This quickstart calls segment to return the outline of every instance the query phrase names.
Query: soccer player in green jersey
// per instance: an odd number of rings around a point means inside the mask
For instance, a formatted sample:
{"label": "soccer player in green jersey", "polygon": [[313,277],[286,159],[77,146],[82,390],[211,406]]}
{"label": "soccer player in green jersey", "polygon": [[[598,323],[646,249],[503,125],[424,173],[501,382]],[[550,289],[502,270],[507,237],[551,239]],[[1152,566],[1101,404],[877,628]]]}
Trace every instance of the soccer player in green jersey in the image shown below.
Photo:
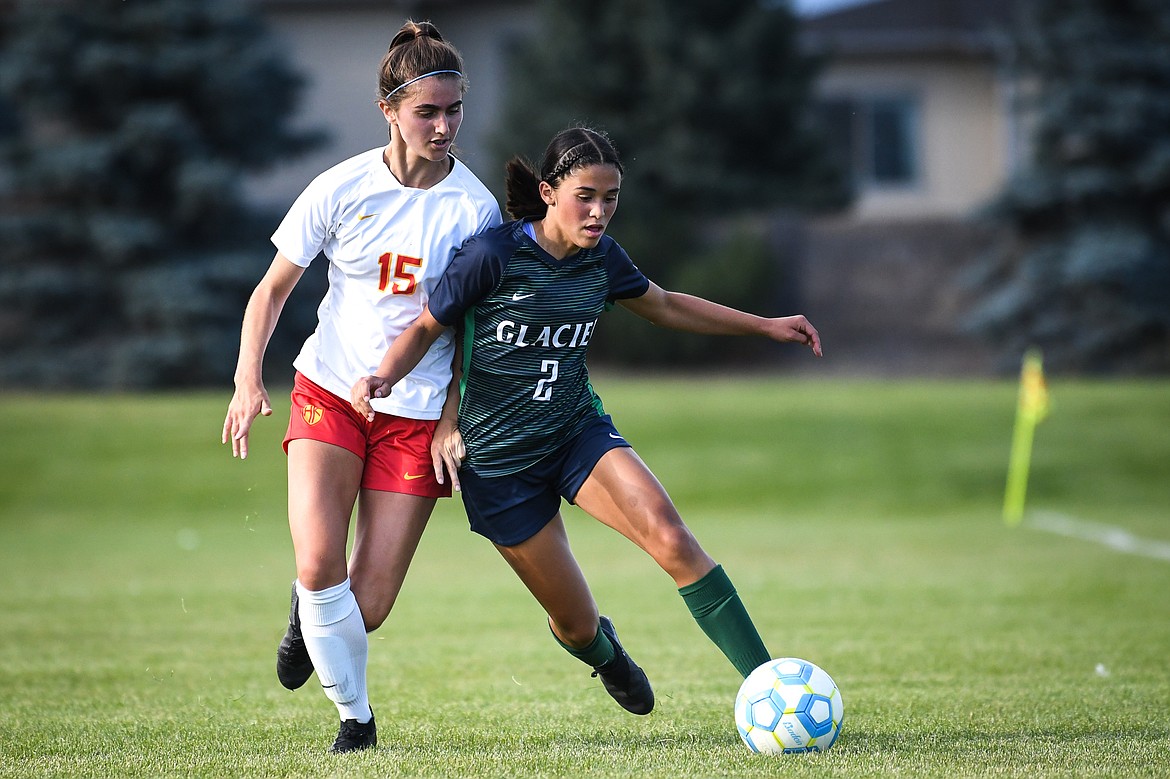
{"label": "soccer player in green jersey", "polygon": [[472,530],[490,539],[545,610],[553,636],[568,652],[593,668],[612,697],[631,713],[646,714],[654,707],[654,694],[644,672],[626,654],[609,619],[602,616],[570,547],[559,507],[562,497],[626,537],[650,555],[672,579],[698,624],[743,676],[771,658],[729,578],[689,531],[662,485],[616,429],[589,382],[585,356],[600,314],[615,302],[657,325],[704,334],[755,335],[807,345],[819,357],[822,353],[819,334],[803,315],[763,318],[694,296],[664,290],[647,279],[605,230],[616,209],[623,170],[619,156],[605,135],[586,128],[571,128],[552,138],[538,171],[518,157],[508,163],[506,208],[515,220],[469,239],[457,253],[421,315],[389,348],[376,373],[355,382],[350,399],[357,413],[374,418],[370,400],[387,396],[441,335],[454,326],[463,330],[463,366],[458,428],[439,448],[455,487],[460,488]]}

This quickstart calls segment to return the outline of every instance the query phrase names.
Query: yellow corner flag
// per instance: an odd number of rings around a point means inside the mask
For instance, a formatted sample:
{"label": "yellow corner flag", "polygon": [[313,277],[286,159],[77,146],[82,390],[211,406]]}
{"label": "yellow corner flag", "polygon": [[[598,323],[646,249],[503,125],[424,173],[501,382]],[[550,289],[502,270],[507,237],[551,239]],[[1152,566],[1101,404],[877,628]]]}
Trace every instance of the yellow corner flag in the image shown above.
{"label": "yellow corner flag", "polygon": [[1015,527],[1022,520],[1035,426],[1046,416],[1049,408],[1048,394],[1043,373],[1041,353],[1035,349],[1030,349],[1025,354],[1022,365],[1016,417],[1015,421],[1003,510],[1004,523]]}

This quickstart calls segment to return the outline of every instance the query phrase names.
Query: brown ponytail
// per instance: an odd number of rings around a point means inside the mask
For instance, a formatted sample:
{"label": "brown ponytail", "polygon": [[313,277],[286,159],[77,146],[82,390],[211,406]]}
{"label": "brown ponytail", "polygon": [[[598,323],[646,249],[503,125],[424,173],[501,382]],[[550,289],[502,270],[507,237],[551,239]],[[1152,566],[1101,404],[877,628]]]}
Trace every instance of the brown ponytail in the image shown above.
{"label": "brown ponytail", "polygon": [[458,72],[439,76],[461,79],[463,91],[467,90],[468,84],[465,76],[462,56],[456,48],[444,39],[436,26],[428,21],[418,22],[407,20],[392,40],[379,68],[378,99],[385,100],[393,107],[397,107],[408,90],[394,91],[409,81],[425,74],[440,71],[454,71]]}
{"label": "brown ponytail", "polygon": [[522,157],[516,156],[507,162],[505,176],[506,210],[512,219],[521,219],[529,217],[543,218],[547,210],[547,205],[540,196],[538,175],[530,163]]}

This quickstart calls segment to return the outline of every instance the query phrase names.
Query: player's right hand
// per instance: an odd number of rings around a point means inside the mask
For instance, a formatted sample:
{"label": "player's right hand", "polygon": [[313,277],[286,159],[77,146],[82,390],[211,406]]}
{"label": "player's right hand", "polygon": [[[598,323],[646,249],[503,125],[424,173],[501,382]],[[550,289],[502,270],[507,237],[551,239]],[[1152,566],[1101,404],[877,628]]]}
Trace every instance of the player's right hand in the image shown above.
{"label": "player's right hand", "polygon": [[221,442],[225,444],[231,442],[233,457],[246,459],[248,452],[248,435],[253,422],[258,415],[268,416],[272,414],[272,409],[268,394],[262,384],[254,387],[237,387],[229,406],[223,428]]}
{"label": "player's right hand", "polygon": [[359,379],[351,389],[351,406],[368,421],[373,421],[375,413],[369,401],[373,398],[380,398],[389,396],[392,386],[386,379],[375,375],[370,375]]}
{"label": "player's right hand", "polygon": [[439,484],[445,484],[445,473],[450,475],[452,489],[456,492],[462,491],[458,475],[460,466],[466,455],[466,449],[460,432],[457,426],[441,418],[436,426],[432,441],[431,450],[433,466],[436,478]]}

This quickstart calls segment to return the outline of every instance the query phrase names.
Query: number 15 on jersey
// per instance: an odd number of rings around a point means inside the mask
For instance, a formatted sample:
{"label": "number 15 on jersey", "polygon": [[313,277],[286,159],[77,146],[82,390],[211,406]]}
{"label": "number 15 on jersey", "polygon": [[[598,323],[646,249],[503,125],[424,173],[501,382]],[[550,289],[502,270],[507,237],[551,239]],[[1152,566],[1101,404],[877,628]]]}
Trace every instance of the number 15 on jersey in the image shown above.
{"label": "number 15 on jersey", "polygon": [[421,259],[388,252],[379,257],[380,273],[378,291],[385,292],[389,286],[390,294],[407,295],[412,294],[416,287],[416,276],[423,263]]}

